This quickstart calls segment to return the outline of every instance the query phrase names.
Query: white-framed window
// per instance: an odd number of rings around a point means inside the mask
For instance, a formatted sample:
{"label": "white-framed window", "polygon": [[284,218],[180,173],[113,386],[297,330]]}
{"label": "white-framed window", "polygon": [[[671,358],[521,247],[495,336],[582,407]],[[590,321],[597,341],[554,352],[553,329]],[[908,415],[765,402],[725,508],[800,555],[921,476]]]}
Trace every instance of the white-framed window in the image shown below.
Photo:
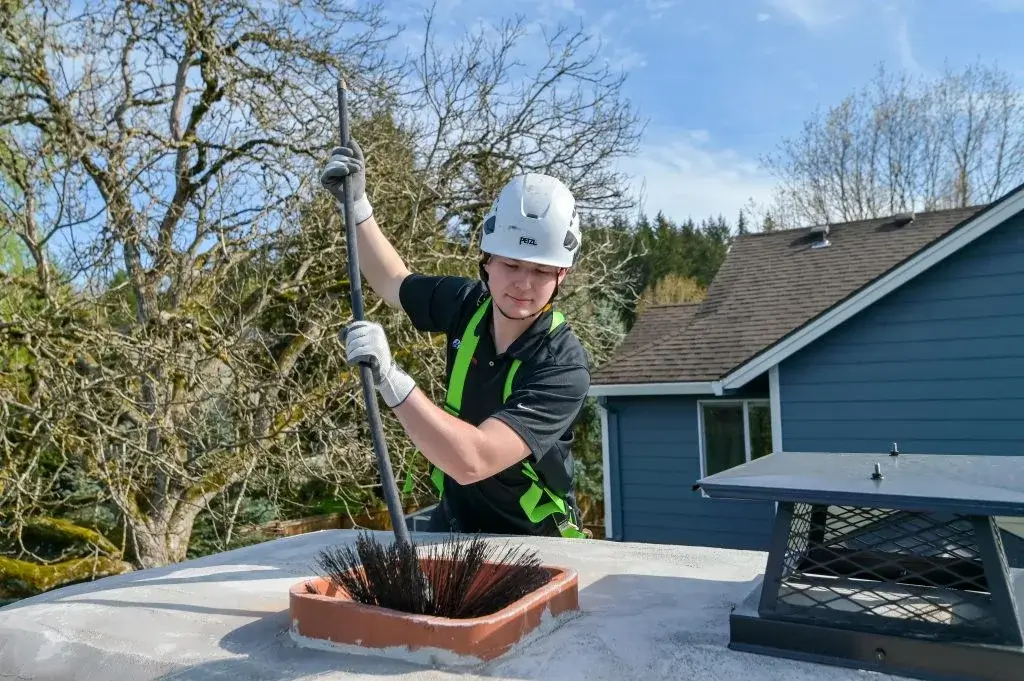
{"label": "white-framed window", "polygon": [[697,402],[701,472],[702,477],[720,472],[772,453],[772,423],[769,399],[723,399]]}

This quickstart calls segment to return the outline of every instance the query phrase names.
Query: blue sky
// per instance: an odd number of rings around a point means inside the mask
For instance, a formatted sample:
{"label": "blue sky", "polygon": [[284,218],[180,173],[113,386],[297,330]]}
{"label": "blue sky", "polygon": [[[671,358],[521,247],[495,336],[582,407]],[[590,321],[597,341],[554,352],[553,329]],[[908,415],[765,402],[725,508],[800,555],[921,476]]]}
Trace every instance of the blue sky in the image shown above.
{"label": "blue sky", "polygon": [[[767,201],[774,181],[759,167],[758,156],[772,150],[783,137],[794,135],[815,107],[829,107],[869,81],[879,63],[926,77],[938,73],[947,61],[954,69],[976,61],[998,65],[1024,84],[1024,53],[1018,48],[1024,31],[1024,0],[616,0],[437,0],[437,26],[454,37],[477,22],[522,13],[527,21],[548,26],[560,21],[582,26],[604,42],[607,60],[628,70],[625,92],[648,123],[640,154],[623,168],[645,186],[645,208],[649,215],[661,210],[674,219],[722,214],[732,221],[749,198]],[[410,26],[410,39],[415,41],[416,15],[432,0],[394,0],[389,13]]]}

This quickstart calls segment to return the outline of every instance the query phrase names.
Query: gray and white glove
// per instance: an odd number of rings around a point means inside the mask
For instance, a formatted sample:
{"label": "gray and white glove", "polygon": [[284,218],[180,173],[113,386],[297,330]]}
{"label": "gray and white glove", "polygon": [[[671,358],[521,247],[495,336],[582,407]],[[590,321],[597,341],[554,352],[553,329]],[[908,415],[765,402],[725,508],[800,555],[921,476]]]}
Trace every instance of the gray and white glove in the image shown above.
{"label": "gray and white glove", "polygon": [[372,207],[366,195],[365,159],[360,147],[355,139],[350,139],[350,146],[334,148],[320,176],[320,183],[340,202],[344,202],[343,178],[347,176],[351,178],[349,184],[353,202],[353,220],[358,224],[368,219],[373,213]]}
{"label": "gray and white glove", "polygon": [[346,347],[347,361],[352,364],[368,364],[371,368],[376,386],[388,408],[394,408],[404,401],[416,385],[414,380],[394,362],[385,333],[381,325],[373,322],[359,321],[351,324],[344,330],[343,337]]}

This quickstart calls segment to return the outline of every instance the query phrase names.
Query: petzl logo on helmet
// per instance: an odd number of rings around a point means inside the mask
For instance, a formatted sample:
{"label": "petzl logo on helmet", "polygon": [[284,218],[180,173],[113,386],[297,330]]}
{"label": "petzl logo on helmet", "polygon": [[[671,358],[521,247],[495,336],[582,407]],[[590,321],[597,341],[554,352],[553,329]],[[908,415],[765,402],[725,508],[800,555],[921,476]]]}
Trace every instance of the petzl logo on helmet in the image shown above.
{"label": "petzl logo on helmet", "polygon": [[522,236],[519,240],[519,245],[525,244],[533,246],[536,246],[537,244],[536,240],[532,237]]}

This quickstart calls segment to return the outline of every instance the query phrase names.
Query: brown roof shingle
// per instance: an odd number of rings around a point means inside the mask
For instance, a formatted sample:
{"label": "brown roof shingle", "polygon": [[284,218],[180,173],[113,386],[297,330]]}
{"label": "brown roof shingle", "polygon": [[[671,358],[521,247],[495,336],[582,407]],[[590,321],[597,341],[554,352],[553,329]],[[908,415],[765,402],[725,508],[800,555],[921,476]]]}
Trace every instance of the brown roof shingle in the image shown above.
{"label": "brown roof shingle", "polygon": [[829,247],[813,249],[809,246],[818,239],[805,228],[762,234],[737,236],[703,303],[671,322],[665,305],[642,314],[614,358],[593,373],[593,385],[716,380],[838,303],[984,209],[985,205],[917,214],[911,223],[897,227],[891,217],[830,225]]}
{"label": "brown roof shingle", "polygon": [[639,352],[673,334],[681,333],[689,324],[700,307],[700,303],[678,303],[674,304],[653,305],[638,316],[629,332],[617,348],[613,355],[600,371],[612,370],[628,359],[631,354]]}

